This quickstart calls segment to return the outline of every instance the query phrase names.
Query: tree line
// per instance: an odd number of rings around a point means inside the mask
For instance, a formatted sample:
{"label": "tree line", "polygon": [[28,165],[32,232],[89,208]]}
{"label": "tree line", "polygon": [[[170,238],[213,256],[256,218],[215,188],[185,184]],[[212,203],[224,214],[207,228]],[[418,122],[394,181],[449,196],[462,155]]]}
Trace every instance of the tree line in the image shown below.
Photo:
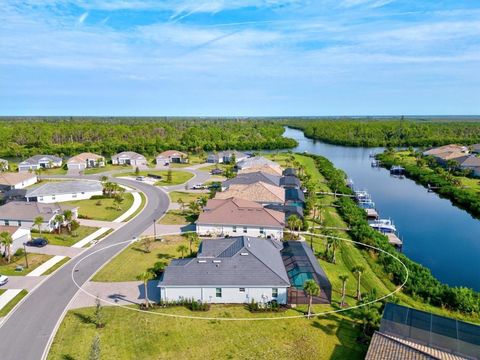
{"label": "tree line", "polygon": [[164,150],[173,149],[190,152],[214,151],[231,149],[244,150],[275,149],[290,148],[296,146],[296,141],[282,137],[283,127],[281,123],[272,121],[234,120],[190,120],[181,119],[175,120],[112,118],[87,118],[83,119],[71,118],[38,119],[32,118],[7,118],[0,122],[0,157],[22,158],[41,153],[69,156],[88,151],[109,156],[122,151],[134,151],[149,156],[153,156]]}
{"label": "tree line", "polygon": [[323,119],[321,120],[293,120],[283,121],[287,125],[303,131],[307,137],[338,145],[371,147],[378,146],[412,146],[427,147],[455,143],[468,145],[480,142],[480,122],[474,121],[430,121],[408,120],[374,120],[370,121],[357,119]]}

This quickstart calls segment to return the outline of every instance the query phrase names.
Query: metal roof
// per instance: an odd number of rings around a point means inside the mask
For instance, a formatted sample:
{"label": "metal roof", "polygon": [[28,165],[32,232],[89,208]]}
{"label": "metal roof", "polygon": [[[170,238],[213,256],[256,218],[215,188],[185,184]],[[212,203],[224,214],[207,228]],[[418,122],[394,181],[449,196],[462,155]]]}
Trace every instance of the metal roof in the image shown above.
{"label": "metal roof", "polygon": [[24,160],[25,161],[20,162],[20,165],[24,165],[26,164],[33,165],[38,164],[41,160],[45,160],[53,162],[62,162],[62,159],[59,157],[52,155],[35,155],[31,157]]}
{"label": "metal roof", "polygon": [[85,181],[80,180],[78,181],[62,181],[48,182],[27,190],[26,196],[27,198],[36,197],[69,194],[96,192],[102,191],[103,187],[101,183],[96,181]]}

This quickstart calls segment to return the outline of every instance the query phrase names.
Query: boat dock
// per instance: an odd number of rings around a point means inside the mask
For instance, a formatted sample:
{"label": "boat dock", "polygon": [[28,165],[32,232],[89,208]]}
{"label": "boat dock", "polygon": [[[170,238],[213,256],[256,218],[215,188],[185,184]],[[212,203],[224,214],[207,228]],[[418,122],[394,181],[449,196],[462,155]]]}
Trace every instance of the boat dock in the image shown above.
{"label": "boat dock", "polygon": [[387,236],[388,240],[389,243],[399,248],[401,248],[403,244],[403,241],[394,233],[386,233],[385,235]]}
{"label": "boat dock", "polygon": [[366,212],[368,220],[369,219],[378,219],[379,215],[375,209],[367,208],[363,210],[367,211]]}

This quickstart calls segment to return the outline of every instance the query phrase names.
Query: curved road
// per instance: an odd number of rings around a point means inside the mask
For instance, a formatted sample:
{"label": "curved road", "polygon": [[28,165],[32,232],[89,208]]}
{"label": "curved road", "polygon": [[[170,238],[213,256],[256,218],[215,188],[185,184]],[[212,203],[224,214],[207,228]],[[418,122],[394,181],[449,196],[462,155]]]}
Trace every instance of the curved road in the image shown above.
{"label": "curved road", "polygon": [[[121,179],[114,179],[119,183],[139,190],[144,192],[148,201],[145,207],[139,215],[127,223],[119,230],[106,237],[94,246],[90,247],[51,276],[26,297],[24,302],[6,319],[0,328],[0,359],[5,360],[39,360],[46,356],[46,350],[59,322],[63,317],[65,309],[78,290],[71,278],[71,272],[75,264],[88,255],[97,250],[138,236],[152,224],[153,220],[157,219],[167,211],[169,204],[168,196],[158,188],[139,182]],[[80,266],[75,275],[75,280],[82,285],[102,266],[129,244],[128,243],[112,247],[88,257]]]}

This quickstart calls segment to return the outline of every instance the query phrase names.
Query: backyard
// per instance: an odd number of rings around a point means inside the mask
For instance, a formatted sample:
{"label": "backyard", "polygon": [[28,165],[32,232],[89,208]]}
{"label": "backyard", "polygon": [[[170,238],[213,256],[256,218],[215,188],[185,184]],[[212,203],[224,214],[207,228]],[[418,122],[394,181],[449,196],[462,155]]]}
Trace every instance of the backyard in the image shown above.
{"label": "backyard", "polygon": [[92,199],[86,200],[80,200],[65,202],[65,204],[79,207],[79,218],[108,221],[111,221],[117,218],[130,208],[133,203],[133,195],[130,193],[124,193],[123,198],[123,202],[119,205],[119,209],[117,209],[113,198]]}

